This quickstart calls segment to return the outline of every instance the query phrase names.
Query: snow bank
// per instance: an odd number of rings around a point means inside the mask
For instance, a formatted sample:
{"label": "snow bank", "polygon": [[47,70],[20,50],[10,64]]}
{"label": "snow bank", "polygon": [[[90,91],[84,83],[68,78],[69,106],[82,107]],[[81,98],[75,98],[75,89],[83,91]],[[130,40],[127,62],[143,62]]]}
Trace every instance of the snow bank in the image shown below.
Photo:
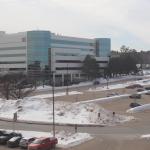
{"label": "snow bank", "polygon": [[144,105],[133,108],[127,110],[126,112],[130,113],[134,113],[143,111],[150,110],[150,104],[144,104]]}
{"label": "snow bank", "polygon": [[[119,95],[107,97],[101,98],[90,100],[77,102],[77,104],[81,104],[90,103],[106,103],[118,100],[118,99],[127,97],[131,95],[129,94],[122,94],[124,95]],[[120,99],[122,100],[124,99]],[[125,98],[124,100],[126,100]]]}
{"label": "snow bank", "polygon": [[[79,103],[72,103],[60,101],[56,101],[55,104],[55,121],[56,123],[69,124],[80,124],[85,125],[83,124],[98,125],[113,125],[127,121],[133,119],[133,118],[129,116],[125,116],[116,114],[117,115],[113,116],[112,112],[105,109],[95,103],[83,103],[85,104]],[[10,100],[0,101],[0,117],[12,119],[10,118],[13,118],[13,113],[17,111],[18,113],[18,119],[20,120],[37,121],[48,122],[52,122],[53,120],[53,108],[52,101],[46,99],[32,98],[24,98],[26,99],[16,100]],[[98,113],[100,113],[100,117],[98,117]]]}
{"label": "snow bank", "polygon": [[150,134],[145,134],[147,135],[141,135],[141,138],[144,139],[150,139]]}
{"label": "snow bank", "polygon": [[35,89],[38,90],[50,89],[51,91],[52,87],[50,86],[45,85],[43,86],[39,86]]}
{"label": "snow bank", "polygon": [[143,70],[143,74],[146,75],[150,75],[150,70],[146,69],[148,70],[144,69],[146,70]]}
{"label": "snow bank", "polygon": [[[53,94],[43,94],[39,95],[33,96],[30,98],[49,98],[53,97]],[[66,92],[60,92],[58,93],[54,93],[54,96],[57,97],[62,96],[66,96]],[[67,94],[69,95],[73,95],[82,94],[84,93],[76,91],[72,91]]]}
{"label": "snow bank", "polygon": [[57,137],[59,142],[58,143],[57,147],[63,148],[67,148],[75,146],[90,140],[94,138],[92,137],[91,136],[91,135],[87,133],[73,133],[75,134],[67,132],[61,131],[63,132],[61,132],[58,134],[56,134],[56,138]]}

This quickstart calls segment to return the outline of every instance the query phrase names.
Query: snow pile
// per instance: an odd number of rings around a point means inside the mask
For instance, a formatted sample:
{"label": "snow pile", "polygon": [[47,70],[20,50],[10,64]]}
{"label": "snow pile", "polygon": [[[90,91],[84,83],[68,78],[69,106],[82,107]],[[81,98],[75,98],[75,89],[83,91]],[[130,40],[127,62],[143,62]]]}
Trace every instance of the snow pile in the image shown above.
{"label": "snow pile", "polygon": [[39,86],[35,89],[38,90],[48,89],[51,90],[53,88],[50,86],[45,85],[43,86]]}
{"label": "snow pile", "polygon": [[[58,132],[56,130],[56,137],[58,140],[58,145],[57,143],[56,147],[63,148],[67,148],[75,146],[90,140],[94,138],[89,134],[87,133],[74,133],[62,131]],[[53,135],[53,133],[51,132],[42,132],[30,131],[26,131],[20,130],[16,132],[22,133],[23,137],[26,137],[24,138],[29,137],[52,137]],[[11,130],[6,130],[9,131]]]}
{"label": "snow pile", "polygon": [[63,132],[56,133],[56,137],[58,138],[58,143],[57,147],[66,148],[75,146],[90,140],[94,138],[89,135],[91,134],[85,133],[73,133],[62,131]]}
{"label": "snow pile", "polygon": [[134,113],[143,111],[150,110],[150,104],[144,104],[144,105],[133,108],[127,110],[128,113]]}
{"label": "snow pile", "polygon": [[150,134],[145,134],[147,135],[141,135],[141,138],[144,139],[150,139]]}
{"label": "snow pile", "polygon": [[76,103],[80,104],[91,103],[108,103],[114,101],[119,100],[123,101],[121,100],[128,100],[126,99],[122,99],[130,96],[130,94],[124,94],[122,95],[117,95],[108,97],[93,99],[94,100],[81,101]]}
{"label": "snow pile", "polygon": [[[98,105],[94,103],[84,103],[86,104],[64,102],[56,101],[55,104],[55,119],[56,123],[69,124],[86,124],[109,125],[113,125],[127,121],[128,121],[134,118],[133,117],[120,115],[116,114],[115,115],[110,111],[106,110]],[[33,121],[52,122],[53,120],[53,109],[52,101],[46,100],[47,99],[29,98],[24,98],[26,99],[16,100],[5,100],[7,101],[1,100],[0,103],[0,117],[9,118],[11,119],[13,117],[13,113],[17,111],[18,113],[18,119],[23,120]]]}
{"label": "snow pile", "polygon": [[143,70],[143,74],[146,75],[150,75],[150,70]]}
{"label": "snow pile", "polygon": [[[53,97],[53,94],[43,94],[39,95],[33,96],[30,98],[49,98]],[[84,93],[76,91],[72,91],[67,93],[69,94],[67,95],[73,95],[82,94]],[[54,96],[57,97],[62,96],[66,96],[66,92],[62,92],[60,93],[54,93]]]}
{"label": "snow pile", "polygon": [[107,86],[109,87],[106,86],[94,88],[90,88],[88,91],[92,92],[93,91],[103,91],[116,89],[125,88],[125,85],[123,84],[116,84],[112,85]]}

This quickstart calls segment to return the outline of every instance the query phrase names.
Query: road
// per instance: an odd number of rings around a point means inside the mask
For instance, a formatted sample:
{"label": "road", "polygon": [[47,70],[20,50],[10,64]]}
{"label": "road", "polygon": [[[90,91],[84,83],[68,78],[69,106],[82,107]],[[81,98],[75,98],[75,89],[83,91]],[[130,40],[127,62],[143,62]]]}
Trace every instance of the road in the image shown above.
{"label": "road", "polygon": [[[150,133],[150,119],[148,119],[149,117],[144,121],[146,122],[137,121],[133,121],[129,123],[126,123],[122,125],[113,126],[109,127],[78,127],[77,131],[79,132],[83,132],[90,133],[94,138],[94,143],[92,142],[94,145],[98,143],[98,141],[102,139],[102,137],[107,137],[107,139],[106,141],[111,137],[121,138],[121,136],[139,136],[139,138],[141,134],[145,134]],[[52,125],[39,125],[35,124],[19,123],[15,123],[15,128],[18,130],[37,131],[47,132],[51,131],[52,133]],[[0,128],[4,129],[8,129],[12,130],[13,126],[12,122],[0,121]],[[66,126],[56,126],[56,129],[57,131],[62,130],[74,132],[75,131],[74,127]],[[0,150],[9,150],[11,149],[5,146],[0,146]],[[13,150],[17,150],[20,148],[17,148]],[[78,146],[78,149],[80,149],[80,146]],[[81,150],[82,148],[83,144],[82,146],[81,144]],[[90,144],[89,146],[92,144],[88,143]],[[97,146],[94,147],[97,148]],[[74,150],[73,147],[72,150]]]}
{"label": "road", "polygon": [[[144,122],[142,122],[139,120],[131,121],[131,122],[120,125],[115,126],[97,127],[78,127],[78,132],[83,132],[90,133],[90,134],[95,136],[99,136],[103,134],[138,134],[145,134],[150,133],[150,119],[146,118],[148,119]],[[52,125],[40,125],[36,124],[20,123],[15,123],[15,129],[19,130],[36,131],[47,132],[52,131]],[[0,128],[3,129],[10,129],[10,131],[13,127],[13,123],[11,122],[4,121],[0,121]],[[70,126],[58,126],[57,124],[56,129],[58,131],[62,131],[62,130],[74,132],[74,127]]]}

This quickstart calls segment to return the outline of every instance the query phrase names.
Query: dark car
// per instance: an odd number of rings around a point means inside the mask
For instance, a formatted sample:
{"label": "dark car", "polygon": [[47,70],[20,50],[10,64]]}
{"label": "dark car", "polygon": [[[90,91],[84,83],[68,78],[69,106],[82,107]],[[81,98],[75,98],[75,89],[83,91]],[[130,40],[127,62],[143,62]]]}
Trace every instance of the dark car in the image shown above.
{"label": "dark car", "polygon": [[27,138],[22,138],[20,141],[19,146],[22,148],[26,148],[27,150],[28,145],[33,142],[36,138],[34,137],[29,137]]}
{"label": "dark car", "polygon": [[136,90],[138,91],[136,92],[141,92],[145,90],[141,88]]}
{"label": "dark car", "polygon": [[93,85],[99,85],[101,83],[99,81],[95,81],[94,80]]}
{"label": "dark car", "polygon": [[0,130],[0,136],[4,135],[6,132],[5,130]]}
{"label": "dark car", "polygon": [[108,92],[107,97],[110,97],[120,95],[118,93],[114,92],[110,93],[109,94]]}
{"label": "dark car", "polygon": [[10,147],[18,147],[19,145],[19,143],[22,137],[20,136],[16,136],[7,141],[7,146]]}
{"label": "dark car", "polygon": [[141,99],[141,94],[133,94],[128,97],[130,98],[137,99]]}
{"label": "dark car", "polygon": [[136,107],[141,106],[140,104],[133,102],[135,103],[131,103],[130,106],[132,108]]}
{"label": "dark car", "polygon": [[150,87],[145,87],[146,90],[150,90]]}
{"label": "dark car", "polygon": [[129,89],[142,88],[143,88],[143,86],[139,84],[133,84],[128,86],[125,88]]}
{"label": "dark car", "polygon": [[6,144],[8,140],[9,140],[13,137],[18,136],[23,136],[19,133],[11,132],[6,132],[1,136],[0,137],[0,144]]}

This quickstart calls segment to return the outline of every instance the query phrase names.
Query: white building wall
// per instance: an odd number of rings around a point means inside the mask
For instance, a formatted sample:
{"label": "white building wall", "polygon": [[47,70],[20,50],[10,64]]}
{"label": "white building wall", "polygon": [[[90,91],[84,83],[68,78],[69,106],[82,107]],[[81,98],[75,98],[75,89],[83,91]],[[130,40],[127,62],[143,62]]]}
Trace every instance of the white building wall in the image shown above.
{"label": "white building wall", "polygon": [[3,32],[0,32],[0,70],[5,70],[6,67],[6,70],[13,68],[22,68],[26,69],[27,64],[26,60],[27,52],[27,42],[26,32],[17,33],[13,34],[7,34]]}

